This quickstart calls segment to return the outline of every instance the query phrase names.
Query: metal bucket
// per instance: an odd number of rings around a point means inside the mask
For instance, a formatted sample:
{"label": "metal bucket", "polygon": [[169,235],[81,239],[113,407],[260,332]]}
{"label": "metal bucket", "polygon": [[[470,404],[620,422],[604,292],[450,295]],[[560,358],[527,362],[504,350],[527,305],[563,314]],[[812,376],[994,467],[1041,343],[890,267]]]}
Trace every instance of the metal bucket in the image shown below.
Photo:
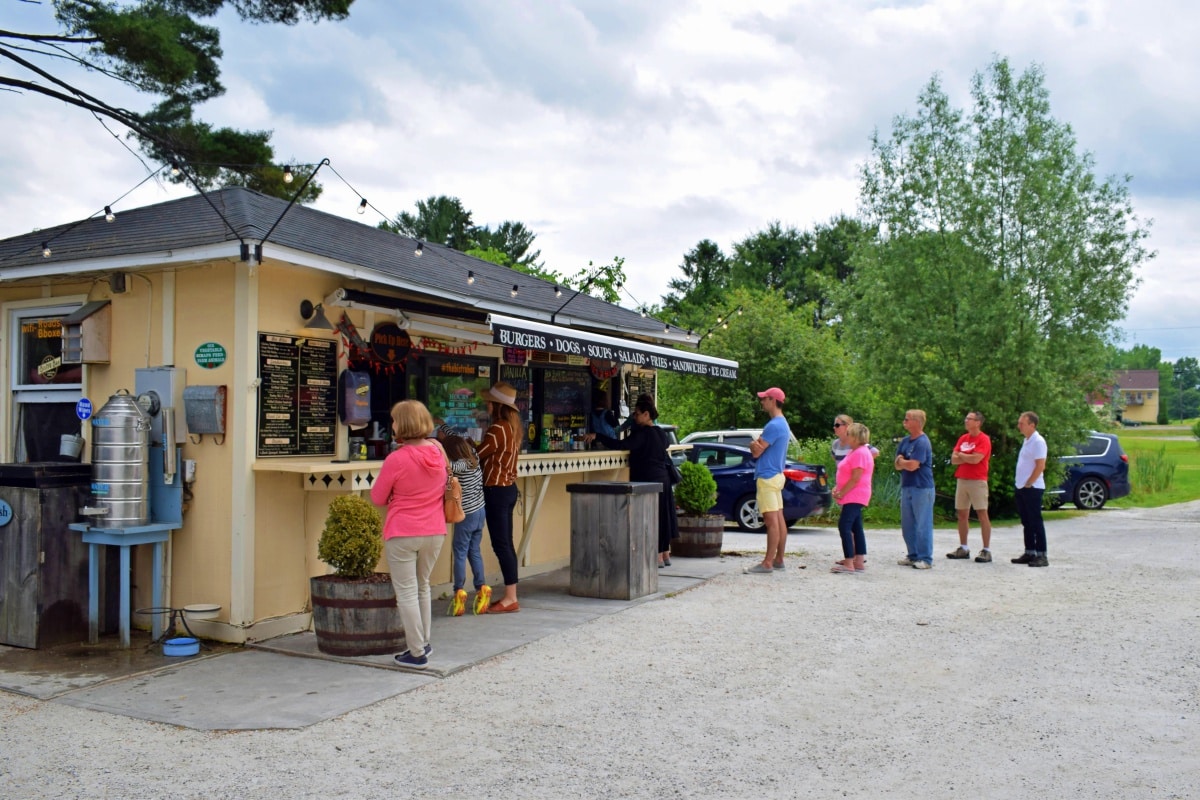
{"label": "metal bucket", "polygon": [[149,524],[149,441],[151,420],[124,389],[111,397],[92,419],[92,468],[91,501],[86,512],[92,519],[91,524],[98,528],[123,528]]}

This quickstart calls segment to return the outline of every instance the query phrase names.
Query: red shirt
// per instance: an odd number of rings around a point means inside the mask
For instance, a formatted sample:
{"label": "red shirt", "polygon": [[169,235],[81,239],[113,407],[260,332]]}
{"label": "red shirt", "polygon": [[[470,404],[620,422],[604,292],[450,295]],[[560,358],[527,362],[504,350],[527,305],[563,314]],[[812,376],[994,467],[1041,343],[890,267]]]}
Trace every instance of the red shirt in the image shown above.
{"label": "red shirt", "polygon": [[981,432],[977,435],[963,434],[957,441],[954,450],[961,453],[972,454],[983,453],[983,459],[975,464],[961,463],[956,466],[955,478],[970,480],[988,480],[988,463],[992,449],[990,439],[986,433]]}

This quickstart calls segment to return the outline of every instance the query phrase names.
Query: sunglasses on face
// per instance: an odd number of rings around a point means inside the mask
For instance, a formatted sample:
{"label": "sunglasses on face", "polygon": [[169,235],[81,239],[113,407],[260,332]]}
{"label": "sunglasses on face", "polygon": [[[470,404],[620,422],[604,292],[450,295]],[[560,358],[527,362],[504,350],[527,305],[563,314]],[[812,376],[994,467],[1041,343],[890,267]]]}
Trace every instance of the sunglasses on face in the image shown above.
{"label": "sunglasses on face", "polygon": [[838,428],[843,427],[847,424],[843,422],[835,422],[833,425],[834,428]]}

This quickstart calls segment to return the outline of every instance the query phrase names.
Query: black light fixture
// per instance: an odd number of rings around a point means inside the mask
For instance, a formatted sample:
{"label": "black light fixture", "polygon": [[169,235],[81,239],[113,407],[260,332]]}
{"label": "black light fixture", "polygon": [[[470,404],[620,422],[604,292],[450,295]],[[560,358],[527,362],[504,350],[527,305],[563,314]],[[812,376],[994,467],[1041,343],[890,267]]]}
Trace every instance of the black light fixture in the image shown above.
{"label": "black light fixture", "polygon": [[364,214],[368,204],[365,196],[361,201],[356,210],[359,215]]}
{"label": "black light fixture", "polygon": [[335,330],[334,326],[327,318],[324,313],[322,304],[313,305],[308,299],[301,301],[300,310],[301,317],[305,320],[305,328],[319,330]]}
{"label": "black light fixture", "polygon": [[170,164],[170,173],[172,177],[178,176],[180,173],[180,169],[176,162],[172,161]]}
{"label": "black light fixture", "polygon": [[418,240],[414,251],[414,255],[418,257],[422,256],[423,252],[424,243],[422,241]]}
{"label": "black light fixture", "polygon": [[43,257],[47,258],[51,256],[52,252],[47,242],[42,242],[42,253]]}
{"label": "black light fixture", "polygon": [[468,273],[467,282],[469,285],[473,285],[476,279],[473,271],[469,269]]}
{"label": "black light fixture", "polygon": [[519,286],[516,284],[514,284],[510,292],[511,296],[515,298],[519,292]]}
{"label": "black light fixture", "polygon": [[104,208],[105,216],[105,220],[110,223],[115,220],[115,215],[110,206],[106,205]]}
{"label": "black light fixture", "polygon": [[669,334],[670,332],[670,325],[668,324],[664,324],[664,326],[663,330],[664,334]]}
{"label": "black light fixture", "polygon": [[647,317],[647,311],[645,306],[643,305],[640,309],[640,315],[643,319]]}
{"label": "black light fixture", "polygon": [[561,298],[562,292],[561,288],[556,283],[554,286],[554,293],[556,298]]}
{"label": "black light fixture", "polygon": [[293,182],[294,178],[292,167],[289,165],[284,168],[283,175],[283,179],[284,183],[289,184]]}

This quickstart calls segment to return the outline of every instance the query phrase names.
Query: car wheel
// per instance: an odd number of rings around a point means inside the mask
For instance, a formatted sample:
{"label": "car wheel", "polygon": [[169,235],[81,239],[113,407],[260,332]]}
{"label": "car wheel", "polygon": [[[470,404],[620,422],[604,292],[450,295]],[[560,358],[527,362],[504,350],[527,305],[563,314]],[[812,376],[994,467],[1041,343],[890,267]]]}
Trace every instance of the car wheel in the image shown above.
{"label": "car wheel", "polygon": [[1092,477],[1086,477],[1077,484],[1074,494],[1074,502],[1077,508],[1087,510],[1099,510],[1104,506],[1108,498],[1108,489],[1104,482],[1098,478]]}
{"label": "car wheel", "polygon": [[765,523],[758,510],[756,496],[748,495],[739,500],[735,507],[735,517],[739,529],[748,532],[760,532],[765,530]]}

